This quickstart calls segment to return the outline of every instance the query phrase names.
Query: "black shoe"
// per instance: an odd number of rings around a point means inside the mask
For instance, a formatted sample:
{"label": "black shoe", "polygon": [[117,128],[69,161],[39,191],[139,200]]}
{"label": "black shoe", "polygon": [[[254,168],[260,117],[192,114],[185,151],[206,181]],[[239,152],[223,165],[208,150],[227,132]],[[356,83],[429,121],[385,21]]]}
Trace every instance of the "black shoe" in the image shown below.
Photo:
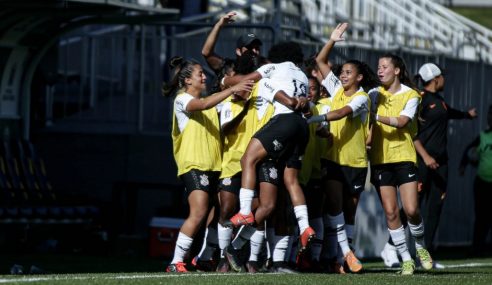
{"label": "black shoe", "polygon": [[225,249],[224,254],[228,261],[232,269],[237,272],[243,272],[244,270],[242,262],[239,255],[239,250],[234,249],[232,245],[230,245]]}

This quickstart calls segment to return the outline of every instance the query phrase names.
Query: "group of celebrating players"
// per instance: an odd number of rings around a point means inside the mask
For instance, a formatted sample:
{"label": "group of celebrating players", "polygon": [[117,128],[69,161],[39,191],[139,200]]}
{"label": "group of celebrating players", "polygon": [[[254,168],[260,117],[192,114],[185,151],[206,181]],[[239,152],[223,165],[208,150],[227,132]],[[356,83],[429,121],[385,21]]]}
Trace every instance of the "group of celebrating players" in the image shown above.
{"label": "group of celebrating players", "polygon": [[[219,20],[210,33],[201,51],[207,63],[217,74],[217,83],[211,95],[201,96],[207,89],[205,72],[198,62],[175,56],[170,63],[173,73],[172,79],[162,87],[164,95],[175,96],[172,132],[174,154],[179,176],[184,183],[191,212],[179,231],[173,259],[165,271],[172,272],[187,272],[191,269],[184,261],[192,258],[193,267],[199,270],[224,272],[231,271],[260,272],[268,267],[270,271],[290,273],[299,272],[361,273],[363,267],[350,244],[354,234],[355,215],[360,195],[364,190],[370,160],[372,183],[378,192],[386,217],[390,238],[402,261],[400,274],[412,275],[417,267],[408,250],[405,231],[400,214],[397,191],[399,191],[403,213],[415,245],[417,258],[423,270],[431,270],[434,263],[424,243],[424,226],[418,204],[417,155],[413,140],[417,132],[417,113],[421,96],[412,83],[403,60],[394,54],[380,56],[376,73],[366,64],[357,60],[350,60],[338,66],[332,65],[327,59],[336,42],[342,41],[348,23],[339,24],[333,31],[328,41],[316,56],[306,61],[300,46],[292,42],[283,42],[272,46],[266,59],[259,55],[261,40],[251,33],[238,38],[235,60],[224,59],[213,52],[221,27],[234,21],[235,12],[230,12]],[[207,227],[202,248],[196,257],[189,256],[194,238],[205,223]],[[243,256],[245,245],[249,245],[249,255]],[[297,250],[291,250],[296,242]],[[217,244],[220,252],[216,254]]]}

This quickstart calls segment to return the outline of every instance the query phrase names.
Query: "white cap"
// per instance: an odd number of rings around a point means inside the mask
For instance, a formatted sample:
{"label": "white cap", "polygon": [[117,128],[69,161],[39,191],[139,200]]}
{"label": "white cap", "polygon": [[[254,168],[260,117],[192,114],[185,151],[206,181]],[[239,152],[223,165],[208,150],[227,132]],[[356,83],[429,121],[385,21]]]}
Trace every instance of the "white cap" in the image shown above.
{"label": "white cap", "polygon": [[441,70],[438,66],[433,63],[425,63],[425,64],[421,66],[418,72],[419,76],[420,75],[424,82],[427,82],[436,77],[442,74]]}

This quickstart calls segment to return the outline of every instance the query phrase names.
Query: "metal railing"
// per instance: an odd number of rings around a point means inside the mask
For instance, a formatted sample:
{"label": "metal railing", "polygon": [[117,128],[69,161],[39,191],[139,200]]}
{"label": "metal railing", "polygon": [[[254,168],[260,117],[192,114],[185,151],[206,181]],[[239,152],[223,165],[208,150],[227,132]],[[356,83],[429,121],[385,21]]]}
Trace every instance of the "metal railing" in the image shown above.
{"label": "metal railing", "polygon": [[[412,50],[422,53],[437,53],[462,59],[481,60],[492,63],[492,31],[456,13],[433,1],[427,0],[360,0],[342,1],[338,0],[256,1],[211,1],[212,7],[219,8],[223,10],[239,9],[249,12],[240,14],[253,20],[258,18],[271,19],[274,25],[281,28],[283,38],[292,38],[294,30],[296,35],[302,35],[306,32],[322,40],[327,39],[336,23],[343,21],[350,21],[351,27],[347,34],[349,40],[344,44],[352,46],[370,47],[377,49],[405,49]],[[267,9],[252,9],[255,4],[257,8],[263,5]],[[240,2],[244,6],[238,6]]]}

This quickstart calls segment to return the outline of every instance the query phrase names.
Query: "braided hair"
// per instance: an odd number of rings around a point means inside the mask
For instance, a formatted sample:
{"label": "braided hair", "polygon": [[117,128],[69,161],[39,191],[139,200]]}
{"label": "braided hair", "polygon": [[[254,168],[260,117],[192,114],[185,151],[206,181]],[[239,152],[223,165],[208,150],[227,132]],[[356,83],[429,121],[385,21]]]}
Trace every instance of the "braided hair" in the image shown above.
{"label": "braided hair", "polygon": [[182,57],[176,56],[170,59],[169,66],[171,68],[173,75],[170,81],[163,83],[162,90],[162,94],[165,96],[172,96],[175,92],[184,88],[185,86],[185,79],[191,77],[195,66],[200,64],[196,60],[186,60]]}

